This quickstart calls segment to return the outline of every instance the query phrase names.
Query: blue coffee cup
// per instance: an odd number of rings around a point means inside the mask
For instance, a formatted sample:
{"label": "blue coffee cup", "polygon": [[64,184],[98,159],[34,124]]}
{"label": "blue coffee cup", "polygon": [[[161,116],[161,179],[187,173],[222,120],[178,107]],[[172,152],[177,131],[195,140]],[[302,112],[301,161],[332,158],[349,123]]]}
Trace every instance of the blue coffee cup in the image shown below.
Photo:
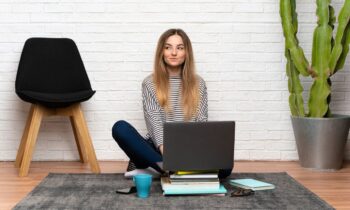
{"label": "blue coffee cup", "polygon": [[134,176],[133,175],[133,180],[137,190],[137,196],[141,198],[146,198],[149,196],[152,180],[152,176],[148,174],[138,174]]}

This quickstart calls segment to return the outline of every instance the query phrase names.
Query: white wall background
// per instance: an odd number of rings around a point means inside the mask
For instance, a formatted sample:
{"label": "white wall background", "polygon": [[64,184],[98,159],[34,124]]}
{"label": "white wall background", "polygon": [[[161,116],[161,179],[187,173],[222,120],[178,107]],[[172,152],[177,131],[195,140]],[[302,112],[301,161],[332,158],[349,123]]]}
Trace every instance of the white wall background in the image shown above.
{"label": "white wall background", "polygon": [[[83,105],[96,152],[99,160],[127,160],[126,156],[119,148],[111,136],[111,128],[116,120],[124,119],[132,123],[142,134],[146,133],[141,104],[141,83],[144,77],[151,73],[154,54],[157,41],[161,33],[170,28],[182,28],[187,32],[193,43],[198,72],[207,82],[209,98],[209,120],[236,120],[237,124],[235,159],[256,160],[296,160],[297,155],[291,123],[288,102],[287,78],[285,71],[284,42],[280,21],[278,0],[148,0],[126,0],[0,0],[0,160],[14,160],[30,105],[20,100],[14,92],[15,77],[20,56],[25,40],[30,37],[70,37],[76,41],[93,87],[97,92],[94,97]],[[63,117],[54,117],[43,120],[34,155],[34,160],[77,160],[78,156],[69,120]],[[309,59],[313,34],[316,20],[314,0],[297,0],[299,17],[299,38]],[[333,78],[332,110],[336,113],[350,114],[350,76],[348,59],[345,68]],[[332,0],[338,15],[343,0]],[[350,145],[348,141],[346,156],[350,160]],[[304,79],[305,86],[310,86],[310,80]]]}

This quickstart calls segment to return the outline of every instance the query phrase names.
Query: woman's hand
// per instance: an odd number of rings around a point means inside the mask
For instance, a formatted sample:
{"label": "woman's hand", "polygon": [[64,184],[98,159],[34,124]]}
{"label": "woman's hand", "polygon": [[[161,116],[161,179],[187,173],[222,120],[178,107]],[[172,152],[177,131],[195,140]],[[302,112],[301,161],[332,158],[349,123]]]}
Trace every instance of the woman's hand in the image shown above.
{"label": "woman's hand", "polygon": [[162,155],[163,155],[163,144],[161,145],[159,145],[159,149]]}

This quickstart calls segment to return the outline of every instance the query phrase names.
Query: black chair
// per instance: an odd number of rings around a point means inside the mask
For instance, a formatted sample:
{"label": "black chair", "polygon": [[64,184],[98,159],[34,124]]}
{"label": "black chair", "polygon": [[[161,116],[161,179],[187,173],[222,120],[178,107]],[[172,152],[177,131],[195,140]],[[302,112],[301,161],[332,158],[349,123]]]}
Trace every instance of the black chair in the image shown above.
{"label": "black chair", "polygon": [[81,161],[84,162],[89,162],[93,172],[99,173],[100,169],[97,161],[96,156],[83,113],[81,109],[80,103],[89,99],[94,95],[95,91],[92,89],[77,47],[73,40],[65,38],[30,38],[25,43],[19,63],[15,87],[17,95],[23,100],[32,104],[20,145],[18,150],[15,165],[20,168],[19,176],[27,176],[41,121],[43,116],[58,115],[69,116],[72,126]]}

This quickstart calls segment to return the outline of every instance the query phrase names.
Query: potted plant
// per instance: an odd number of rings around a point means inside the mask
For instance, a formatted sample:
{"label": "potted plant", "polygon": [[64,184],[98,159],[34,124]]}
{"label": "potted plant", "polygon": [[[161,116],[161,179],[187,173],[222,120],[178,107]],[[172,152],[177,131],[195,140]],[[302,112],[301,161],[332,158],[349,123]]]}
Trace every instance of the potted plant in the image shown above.
{"label": "potted plant", "polygon": [[[313,33],[312,61],[310,64],[307,60],[297,38],[298,25],[295,0],[280,0],[280,13],[285,41],[285,56],[287,60],[286,68],[288,79],[288,88],[290,93],[289,102],[294,133],[296,139],[297,149],[301,166],[308,168],[327,170],[336,170],[342,167],[345,146],[349,130],[350,120],[349,116],[332,114],[329,107],[331,99],[331,77],[338,71],[343,68],[349,50],[350,36],[350,0],[345,0],[338,17],[338,28],[334,39],[333,35],[334,25],[336,18],[330,0],[316,0],[317,8],[316,13],[318,17],[317,25]],[[313,80],[308,101],[308,113],[304,108],[304,102],[302,94],[303,88],[299,76],[300,74],[304,76],[311,76]]]}

